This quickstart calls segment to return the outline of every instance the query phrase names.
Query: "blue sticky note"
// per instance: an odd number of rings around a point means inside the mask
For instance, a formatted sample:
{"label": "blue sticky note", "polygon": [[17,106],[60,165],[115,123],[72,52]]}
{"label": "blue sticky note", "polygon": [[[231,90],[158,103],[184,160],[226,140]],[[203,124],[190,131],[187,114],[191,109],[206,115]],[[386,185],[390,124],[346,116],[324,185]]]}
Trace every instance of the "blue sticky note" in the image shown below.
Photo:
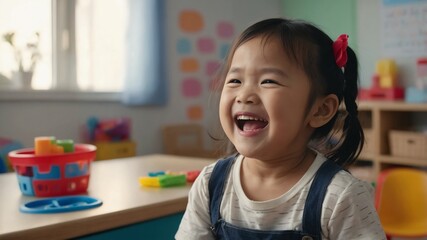
{"label": "blue sticky note", "polygon": [[189,54],[191,51],[191,44],[190,40],[185,38],[182,38],[177,41],[177,52],[180,54]]}

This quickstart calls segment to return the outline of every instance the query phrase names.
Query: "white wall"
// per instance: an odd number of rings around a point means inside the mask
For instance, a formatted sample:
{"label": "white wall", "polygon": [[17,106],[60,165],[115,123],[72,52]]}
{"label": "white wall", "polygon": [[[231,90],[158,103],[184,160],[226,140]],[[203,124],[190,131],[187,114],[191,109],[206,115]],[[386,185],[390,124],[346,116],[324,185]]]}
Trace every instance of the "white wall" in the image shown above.
{"label": "white wall", "polygon": [[[28,147],[32,147],[34,136],[52,135],[58,138],[69,138],[80,142],[79,128],[84,125],[88,117],[95,116],[99,118],[108,118],[126,116],[132,120],[132,137],[138,144],[137,154],[145,154],[162,152],[162,145],[160,133],[160,127],[165,124],[172,123],[179,123],[188,121],[185,112],[185,107],[189,100],[182,99],[180,92],[180,83],[177,77],[180,73],[177,69],[178,56],[175,51],[175,44],[177,37],[176,20],[178,11],[187,8],[193,8],[203,12],[207,17],[223,17],[235,24],[236,32],[240,32],[245,27],[257,20],[263,18],[280,16],[282,8],[280,0],[259,1],[255,0],[219,0],[215,1],[205,0],[171,0],[167,2],[168,40],[168,75],[170,96],[168,105],[164,107],[126,107],[117,102],[58,101],[8,101],[0,100],[0,137],[6,137],[18,140]],[[199,101],[208,109],[209,94],[205,93]],[[208,117],[202,120],[202,124],[210,124]]]}
{"label": "white wall", "polygon": [[380,39],[380,0],[357,0],[357,11],[356,22],[358,35],[358,49],[357,51],[360,69],[360,75],[361,85],[366,88],[371,86],[371,77],[375,70],[375,63],[379,58],[381,54],[380,45],[379,39]]}

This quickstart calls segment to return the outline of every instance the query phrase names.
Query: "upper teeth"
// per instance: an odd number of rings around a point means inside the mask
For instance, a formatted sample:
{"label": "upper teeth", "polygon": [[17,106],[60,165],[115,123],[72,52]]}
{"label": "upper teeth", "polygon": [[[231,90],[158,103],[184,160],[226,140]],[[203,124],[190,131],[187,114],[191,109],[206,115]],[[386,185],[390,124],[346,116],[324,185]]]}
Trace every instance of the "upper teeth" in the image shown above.
{"label": "upper teeth", "polygon": [[244,115],[239,115],[238,117],[237,115],[237,120],[244,120],[259,121],[265,121],[264,119],[258,118],[253,117]]}

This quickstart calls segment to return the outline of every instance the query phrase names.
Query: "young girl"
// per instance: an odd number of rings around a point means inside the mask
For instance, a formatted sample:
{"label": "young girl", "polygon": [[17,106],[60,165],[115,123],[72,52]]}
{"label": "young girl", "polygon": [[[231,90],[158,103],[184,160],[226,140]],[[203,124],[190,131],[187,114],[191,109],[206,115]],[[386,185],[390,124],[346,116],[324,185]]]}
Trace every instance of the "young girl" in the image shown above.
{"label": "young girl", "polygon": [[[202,172],[190,191],[188,205],[175,239],[371,239],[386,239],[373,204],[372,188],[369,184],[359,180],[343,169],[355,161],[363,146],[364,136],[357,115],[357,59],[351,48],[347,47],[347,35],[342,35],[334,42],[324,32],[306,22],[283,19],[267,19],[251,26],[242,33],[231,49],[223,71],[223,81],[219,111],[221,124],[227,137],[231,141],[238,153],[206,167]],[[343,101],[343,110],[338,108]]]}

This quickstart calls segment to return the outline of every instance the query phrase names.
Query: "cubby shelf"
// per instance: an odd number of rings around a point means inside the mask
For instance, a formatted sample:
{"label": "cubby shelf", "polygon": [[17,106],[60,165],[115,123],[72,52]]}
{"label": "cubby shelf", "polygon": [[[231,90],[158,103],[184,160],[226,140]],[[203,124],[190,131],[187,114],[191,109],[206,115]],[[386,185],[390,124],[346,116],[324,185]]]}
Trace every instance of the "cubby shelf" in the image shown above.
{"label": "cubby shelf", "polygon": [[390,130],[407,130],[422,126],[427,127],[427,103],[407,103],[403,101],[359,101],[359,115],[362,126],[365,130],[365,135],[367,135],[365,146],[368,146],[359,157],[362,161],[367,161],[372,163],[372,179],[376,179],[381,170],[394,166],[427,167],[427,158],[413,158],[393,156],[390,151],[389,136]]}
{"label": "cubby shelf", "polygon": [[427,159],[416,159],[412,158],[398,157],[387,155],[380,155],[378,158],[378,159],[380,163],[389,164],[397,164],[406,166],[423,167],[427,167]]}

